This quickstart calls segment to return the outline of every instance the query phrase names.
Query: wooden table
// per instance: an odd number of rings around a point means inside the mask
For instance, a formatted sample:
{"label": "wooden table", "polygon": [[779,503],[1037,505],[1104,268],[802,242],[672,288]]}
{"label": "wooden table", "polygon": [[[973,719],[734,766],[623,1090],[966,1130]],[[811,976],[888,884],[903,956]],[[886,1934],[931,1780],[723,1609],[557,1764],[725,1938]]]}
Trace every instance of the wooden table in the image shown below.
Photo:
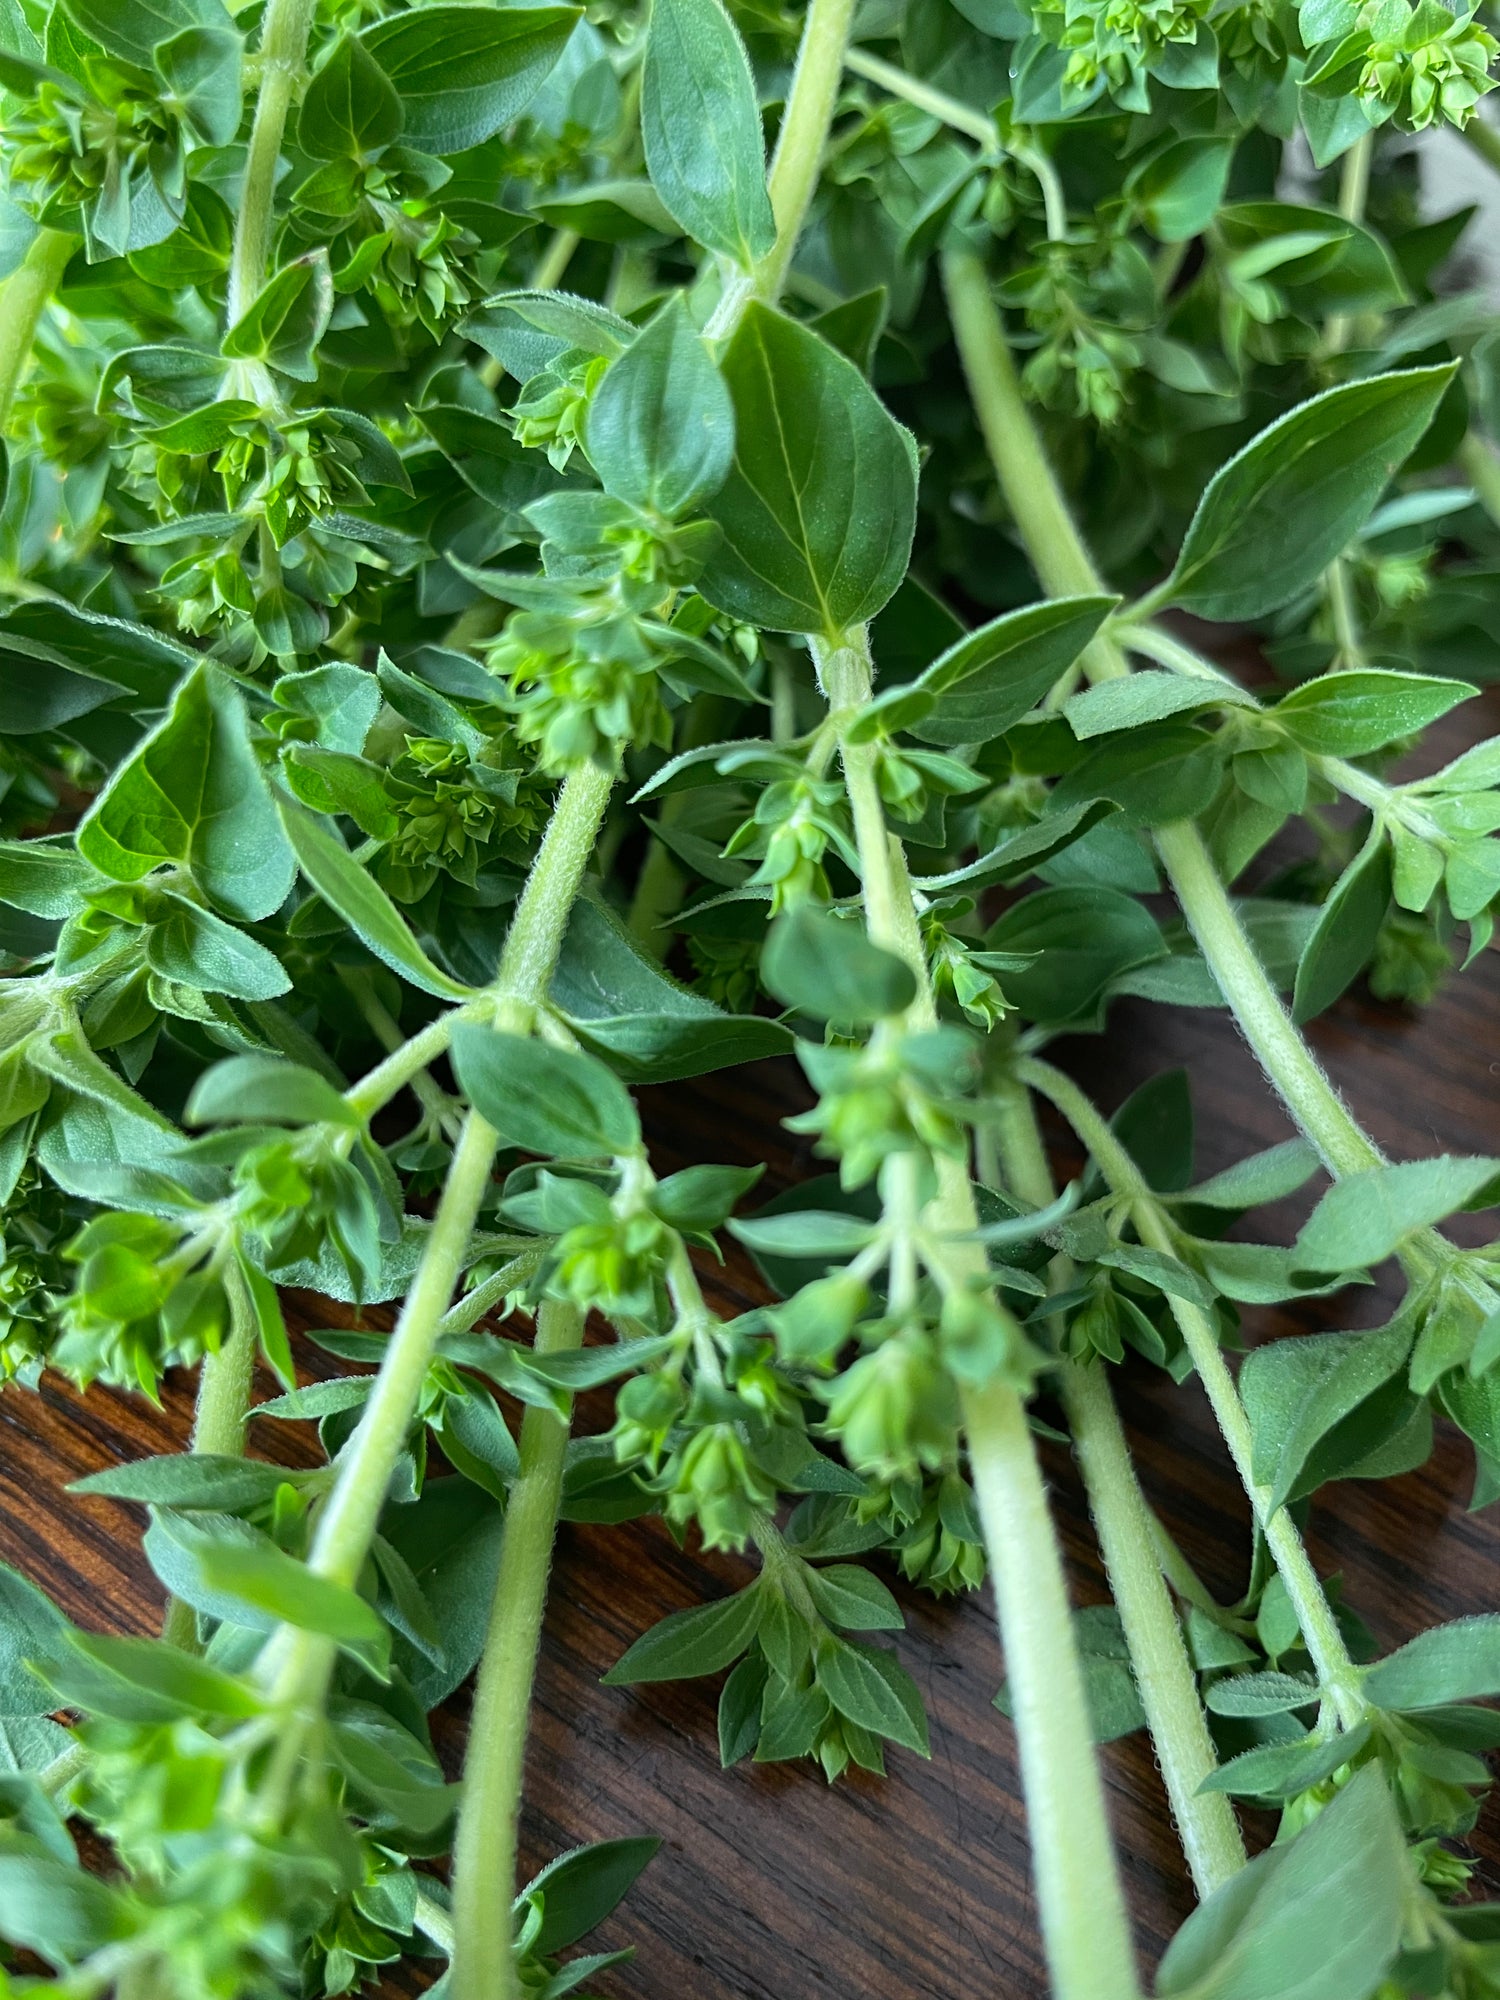
{"label": "wooden table", "polygon": [[[1002,1671],[987,1592],[943,1606],[898,1589],[910,1621],[898,1649],[924,1692],[934,1728],[931,1763],[896,1750],[885,1782],[857,1775],[830,1789],[807,1765],[718,1769],[714,1719],[719,1679],[635,1690],[602,1688],[599,1676],[660,1615],[734,1588],[751,1574],[745,1562],[678,1551],[656,1520],[617,1529],[563,1529],[543,1648],[529,1764],[523,1859],[532,1867],[580,1840],[655,1831],[665,1846],[599,1943],[637,1946],[637,1960],[608,1976],[618,2000],[1027,2000],[1044,1994],[1012,1731],[990,1705]],[[173,1383],[162,1410],[97,1389],[82,1399],[50,1375],[38,1395],[0,1395],[0,1555],[45,1585],[81,1623],[124,1633],[154,1630],[161,1595],[139,1551],[138,1509],[64,1496],[67,1481],[124,1457],[183,1448],[190,1424],[190,1384]],[[1393,1156],[1500,1150],[1500,954],[1490,953],[1421,1016],[1352,993],[1312,1030],[1314,1045],[1355,1110]],[[1442,1619],[1500,1607],[1500,1541],[1491,1516],[1465,1513],[1472,1463],[1466,1443],[1444,1425],[1431,1463],[1398,1481],[1331,1488],[1314,1507],[1310,1546],[1321,1571],[1335,1571],[1384,1646]],[[1058,1054],[1111,1111],[1139,1081],[1183,1063],[1193,1078],[1204,1173],[1286,1136],[1289,1129],[1225,1014],[1127,1005],[1117,1007],[1108,1039],[1063,1043]],[[1119,1387],[1149,1496],[1211,1587],[1227,1601],[1242,1589],[1248,1553],[1247,1510],[1201,1395],[1131,1361]],[[806,1099],[790,1064],[763,1064],[727,1077],[642,1094],[659,1170],[699,1160],[767,1163],[766,1195],[816,1168],[777,1122]],[[1139,1735],[1104,1752],[1111,1806],[1142,1955],[1151,1963],[1192,1903],[1147,1740]],[[1107,1595],[1075,1473],[1064,1450],[1048,1447],[1047,1468],[1079,1604]],[[1377,1323],[1393,1299],[1390,1281],[1373,1290],[1247,1315],[1250,1338]],[[1432,751],[1449,755],[1500,723],[1495,690],[1435,735]],[[704,1272],[715,1305],[738,1311],[759,1297],[749,1264],[733,1254],[725,1272]],[[259,1423],[253,1448],[289,1463],[310,1462],[307,1428]],[[437,1719],[440,1750],[456,1771],[469,1707],[465,1691]],[[1481,1887],[1500,1892],[1500,1844],[1493,1814],[1480,1828]],[[1268,1221],[1288,1241],[1299,1211],[1290,1203]],[[314,1301],[297,1300],[303,1326],[320,1321]],[[386,1991],[416,1992],[421,1983],[406,1973]],[[311,1373],[335,1371],[303,1349]],[[1061,1167],[1077,1165],[1054,1132]]]}

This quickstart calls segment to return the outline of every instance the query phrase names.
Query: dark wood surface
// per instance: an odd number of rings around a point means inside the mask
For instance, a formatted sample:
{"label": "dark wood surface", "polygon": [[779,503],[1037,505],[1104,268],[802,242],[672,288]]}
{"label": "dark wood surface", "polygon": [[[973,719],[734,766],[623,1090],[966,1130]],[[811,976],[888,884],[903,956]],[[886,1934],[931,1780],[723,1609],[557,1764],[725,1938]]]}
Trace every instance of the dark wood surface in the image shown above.
{"label": "dark wood surface", "polygon": [[[562,1530],[543,1647],[529,1761],[523,1860],[532,1867],[577,1841],[649,1831],[664,1848],[599,1942],[637,1947],[637,1959],[608,1977],[617,2000],[1024,2000],[1044,1995],[1012,1732],[990,1704],[1002,1671],[988,1592],[942,1606],[899,1590],[910,1620],[898,1649],[926,1695],[934,1729],[931,1763],[895,1751],[885,1782],[858,1776],[831,1789],[806,1766],[718,1768],[714,1722],[718,1680],[636,1690],[602,1688],[600,1674],[655,1619],[744,1582],[747,1564],[677,1550],[658,1522]],[[81,1623],[122,1633],[154,1629],[161,1596],[140,1553],[138,1510],[63,1493],[68,1480],[127,1456],[183,1448],[190,1422],[189,1384],[173,1384],[162,1409],[96,1389],[82,1399],[50,1375],[38,1395],[0,1395],[0,1554],[52,1591]],[[1392,1156],[1500,1150],[1500,955],[1491,952],[1421,1016],[1351,993],[1312,1032],[1315,1046],[1353,1107]],[[1500,1537],[1493,1514],[1466,1514],[1471,1465],[1464,1440],[1441,1426],[1436,1454],[1423,1470],[1384,1485],[1329,1488],[1314,1506],[1310,1546],[1388,1646],[1445,1617],[1500,1607]],[[1194,1081],[1201,1168],[1209,1172],[1290,1131],[1226,1015],[1125,1004],[1116,1010],[1108,1037],[1063,1043],[1058,1054],[1109,1110],[1148,1075],[1185,1063]],[[1226,1600],[1242,1589],[1248,1553],[1247,1510],[1200,1394],[1131,1363],[1119,1388],[1148,1493],[1206,1580]],[[790,1065],[768,1065],[643,1096],[659,1170],[701,1160],[767,1163],[767,1195],[816,1168],[778,1120],[806,1100]],[[1110,1802],[1143,1960],[1151,1963],[1192,1903],[1147,1740],[1140,1735],[1104,1752]],[[1046,1463],[1078,1603],[1100,1602],[1106,1591],[1075,1473],[1064,1450],[1048,1446]],[[1391,1299],[1390,1286],[1248,1316],[1249,1338],[1376,1323]],[[1500,723],[1494,692],[1433,741],[1420,769]],[[749,1265],[732,1254],[726,1270],[704,1272],[715,1305],[738,1311],[758,1297]],[[307,1430],[261,1421],[252,1448],[289,1463],[308,1461]],[[457,1770],[469,1707],[463,1691],[437,1720],[442,1755]],[[1481,1886],[1500,1893],[1500,1815],[1480,1826]],[[1299,1211],[1291,1204],[1269,1219],[1288,1241]],[[314,1301],[298,1300],[304,1326],[322,1318]],[[1077,1165],[1054,1131],[1059,1167]]]}

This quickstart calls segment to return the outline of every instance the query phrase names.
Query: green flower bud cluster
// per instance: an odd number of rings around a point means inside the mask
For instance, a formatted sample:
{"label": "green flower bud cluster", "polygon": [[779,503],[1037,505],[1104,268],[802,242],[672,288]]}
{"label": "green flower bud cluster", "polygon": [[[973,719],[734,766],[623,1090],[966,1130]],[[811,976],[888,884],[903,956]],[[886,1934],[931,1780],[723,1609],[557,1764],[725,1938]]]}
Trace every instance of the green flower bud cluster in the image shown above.
{"label": "green flower bud cluster", "polygon": [[[18,143],[8,157],[9,189],[50,226],[85,229],[95,255],[119,254],[130,240],[131,210],[154,190],[180,211],[186,190],[186,141],[181,121],[161,99],[159,85],[143,72],[97,59],[89,67],[94,96],[73,79],[54,73],[43,76],[35,92],[9,119],[7,136]],[[0,72],[0,82],[13,89],[18,78]]]}
{"label": "green flower bud cluster", "polygon": [[823,861],[830,844],[845,854],[849,850],[848,817],[841,783],[801,768],[767,785],[758,795],[753,816],[739,827],[724,849],[726,857],[751,856],[760,860],[751,882],[770,886],[773,915],[806,897],[825,902],[830,894]]}
{"label": "green flower bud cluster", "polygon": [[536,746],[538,765],[545,772],[560,773],[582,762],[609,763],[622,745],[670,747],[670,726],[659,682],[660,649],[646,638],[635,615],[617,608],[613,591],[576,612],[524,611],[513,614],[500,638],[487,649],[489,671],[507,682],[517,740]]}
{"label": "green flower bud cluster", "polygon": [[366,290],[392,328],[420,327],[440,340],[458,314],[479,296],[484,286],[477,267],[486,247],[479,235],[436,205],[434,198],[454,173],[443,161],[403,146],[393,146],[372,157],[327,160],[298,187],[295,200],[304,212],[299,233],[311,244],[327,243],[333,263],[335,288],[341,295]]}
{"label": "green flower bud cluster", "polygon": [[1012,273],[1000,289],[1004,301],[1024,313],[1027,331],[1017,345],[1031,349],[1021,369],[1026,392],[1045,406],[1110,429],[1123,423],[1132,400],[1132,387],[1145,359],[1140,335],[1150,328],[1161,309],[1151,268],[1125,227],[1123,212],[1073,229],[1066,240],[1046,242],[1033,260]]}
{"label": "green flower bud cluster", "polygon": [[1202,0],[1047,0],[1031,9],[1036,30],[1064,53],[1063,88],[1072,98],[1087,98],[1105,87],[1123,108],[1145,112],[1151,107],[1144,77],[1174,45],[1192,45],[1208,9]]}
{"label": "green flower bud cluster", "polygon": [[592,395],[602,379],[608,363],[597,356],[580,357],[571,353],[562,356],[554,365],[527,379],[511,411],[517,442],[528,449],[544,450],[555,471],[563,472],[582,443],[582,429]]}
{"label": "green flower bud cluster", "polygon": [[0,1217],[0,1383],[17,1380],[34,1387],[53,1342],[58,1301],[70,1289],[72,1276],[63,1253],[63,1241],[75,1234],[77,1218],[68,1199],[33,1167],[26,1167]]}
{"label": "green flower bud cluster", "polygon": [[1500,43],[1476,18],[1476,6],[1452,12],[1438,0],[1369,0],[1357,9],[1347,0],[1345,6],[1303,6],[1304,34],[1311,18],[1322,38],[1309,63],[1306,88],[1324,96],[1355,95],[1373,125],[1393,120],[1402,131],[1418,131],[1443,121],[1462,128],[1469,120],[1479,99],[1496,86],[1491,71]]}
{"label": "green flower bud cluster", "polygon": [[882,1482],[919,1479],[925,1474],[944,1472],[956,1464],[958,1405],[956,1386],[944,1363],[937,1336],[918,1322],[909,1320],[902,1323],[878,1322],[865,1330],[865,1340],[877,1342],[820,1391],[828,1403],[827,1426],[856,1470]]}
{"label": "green flower bud cluster", "polygon": [[855,1518],[879,1527],[886,1537],[884,1545],[894,1555],[902,1573],[909,1581],[940,1596],[975,1590],[983,1582],[988,1564],[971,1486],[960,1472],[950,1470],[933,1479],[901,1479],[878,1488],[867,1500],[854,1503]]}
{"label": "green flower bud cluster", "polygon": [[1014,962],[1007,954],[988,953],[949,929],[950,922],[961,922],[971,916],[976,906],[967,897],[932,905],[922,914],[921,927],[934,991],[938,998],[952,1000],[972,1025],[983,1032],[992,1030],[1011,1009],[995,972],[1011,968]]}
{"label": "green flower bud cluster", "polygon": [[1152,1355],[1160,1354],[1163,1337],[1148,1315],[1141,1300],[1131,1296],[1111,1272],[1097,1266],[1088,1274],[1083,1301],[1069,1315],[1062,1338],[1063,1350],[1075,1361],[1086,1363],[1097,1357],[1117,1363],[1123,1359],[1127,1342]]}
{"label": "green flower bud cluster", "polygon": [[777,1484],[759,1465],[741,1424],[735,1417],[702,1423],[671,1455],[653,1486],[664,1496],[664,1515],[676,1533],[695,1523],[707,1548],[743,1551],[753,1533],[757,1520],[777,1504]]}
{"label": "green flower bud cluster", "polygon": [[98,1379],[114,1386],[138,1389],[155,1400],[160,1375],[170,1366],[190,1366],[219,1347],[230,1320],[223,1279],[223,1246],[215,1234],[194,1234],[180,1223],[145,1214],[118,1212],[98,1215],[66,1246],[63,1255],[79,1269],[76,1285],[64,1305],[50,1362],[83,1387]]}
{"label": "green flower bud cluster", "polygon": [[362,1138],[349,1147],[347,1131],[315,1125],[296,1135],[253,1142],[237,1157],[232,1177],[236,1218],[239,1228],[259,1241],[263,1262],[274,1271],[303,1259],[316,1258],[324,1244],[334,1249],[358,1292],[379,1273],[381,1241],[393,1240],[400,1223],[386,1180],[390,1170],[371,1141]]}
{"label": "green flower bud cluster", "polygon": [[[379,877],[399,902],[417,901],[439,871],[474,887],[480,867],[493,858],[524,865],[540,840],[552,802],[553,787],[521,762],[511,766],[475,758],[465,744],[408,735],[403,754],[386,770],[383,787],[397,818],[397,832],[382,852]],[[509,746],[497,740],[490,752],[503,758]]]}
{"label": "green flower bud cluster", "polygon": [[838,1160],[842,1184],[852,1189],[872,1180],[886,1160],[898,1153],[963,1155],[970,1108],[966,1101],[977,1077],[978,1050],[971,1037],[961,1028],[946,1025],[929,1031],[883,1033],[863,1048],[798,1044],[799,1060],[820,1097],[814,1108],[787,1121],[789,1130],[816,1135],[817,1151]]}

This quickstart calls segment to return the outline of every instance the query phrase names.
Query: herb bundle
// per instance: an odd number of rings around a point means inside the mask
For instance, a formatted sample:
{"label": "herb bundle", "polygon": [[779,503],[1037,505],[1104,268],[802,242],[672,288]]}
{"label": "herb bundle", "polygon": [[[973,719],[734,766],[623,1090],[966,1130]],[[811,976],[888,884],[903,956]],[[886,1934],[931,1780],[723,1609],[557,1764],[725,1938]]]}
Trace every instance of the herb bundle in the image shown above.
{"label": "herb bundle", "polygon": [[[879,1635],[903,1624],[882,1567],[940,1594],[993,1584],[1051,1982],[1060,2000],[1131,2000],[1142,1991],[1094,1751],[1095,1736],[1149,1726],[1199,1904],[1154,1974],[1157,1994],[1247,2000],[1500,1995],[1500,1923],[1463,1854],[1500,1740],[1500,1611],[1422,1632],[1375,1661],[1303,1548],[1304,1502],[1327,1483],[1420,1464],[1440,1411],[1473,1439],[1478,1505],[1500,1494],[1500,1270],[1442,1225],[1500,1201],[1500,1158],[1385,1159],[1328,1083],[1299,1031],[1365,973],[1381,998],[1417,1002],[1490,942],[1500,885],[1500,745],[1432,769],[1420,736],[1492,677],[1500,586],[1500,321],[1461,276],[1466,213],[1423,220],[1419,132],[1448,125],[1500,164],[1482,106],[1500,46],[1477,11],[1425,1],[811,0],[804,15],[703,0],[581,8],[340,0],[0,0],[0,815],[1,1379],[21,1398],[44,1373],[153,1397],[168,1370],[197,1371],[192,1449],[107,1469],[83,1486],[150,1509],[144,1549],[170,1603],[158,1641],[80,1629],[17,1572],[0,1572],[2,1990],[198,2000],[347,1992],[412,1954],[455,2000],[540,2000],[593,1987],[613,1955],[572,1955],[652,1857],[646,1836],[565,1852],[515,1894],[524,1744],[556,1524],[662,1515],[673,1534],[756,1556],[754,1581],[642,1632],[612,1681],[719,1675],[722,1760],[813,1759],[830,1780],[929,1748],[920,1691]],[[1107,1033],[1118,996],[1229,1009],[1300,1136],[1193,1185],[1180,1078],[1161,1078],[1109,1121],[1045,1054],[1060,1033]],[[1249,1596],[1222,1608],[1166,1548],[1138,1485],[1109,1379],[1127,1353],[1207,1392],[1255,1524]],[[779,1054],[801,1064],[810,1106],[792,1121],[830,1170],[758,1207],[754,1172],[703,1161],[659,1179],[631,1092]],[[1071,1435],[1115,1598],[1119,1672],[1086,1673],[1035,1449],[1037,1403]],[[1406,1295],[1388,1326],[1239,1349],[1257,1306],[1336,1292],[1395,1260]],[[316,1337],[349,1372],[299,1385],[279,1288],[399,1313]],[[323,1462],[294,1472],[244,1453],[258,1361],[284,1389],[255,1412],[316,1424]],[[709,1309],[694,1264],[729,1236],[758,1260],[766,1303],[727,1322]],[[438,1765],[427,1718],[472,1673],[476,1695],[461,1779]],[[1293,1245],[1227,1231],[1324,1174]],[[1088,1173],[1059,1191],[1043,1144],[1039,1099],[1077,1134]],[[1253,635],[1265,671],[1253,690],[1220,665],[1227,633]],[[1280,1814],[1274,1843],[1248,1862],[1235,1803]]]}

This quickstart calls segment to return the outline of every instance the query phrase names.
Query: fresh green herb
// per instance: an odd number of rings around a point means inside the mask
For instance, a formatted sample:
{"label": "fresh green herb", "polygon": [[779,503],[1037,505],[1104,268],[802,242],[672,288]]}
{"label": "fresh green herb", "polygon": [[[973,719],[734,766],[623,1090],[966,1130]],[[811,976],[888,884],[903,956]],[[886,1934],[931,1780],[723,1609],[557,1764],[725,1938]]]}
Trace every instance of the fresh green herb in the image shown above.
{"label": "fresh green herb", "polygon": [[[563,1853],[515,1893],[527,1719],[557,1522],[641,1517],[757,1562],[747,1582],[642,1631],[609,1682],[719,1675],[722,1761],[812,1759],[830,1781],[930,1747],[901,1608],[872,1562],[938,1594],[993,1581],[1047,1957],[1058,2000],[1140,2000],[1094,1742],[1149,1726],[1197,1895],[1154,1986],[1196,2000],[1481,2000],[1498,1992],[1495,1909],[1472,1899],[1464,1854],[1499,1742],[1500,1639],[1490,1611],[1378,1647],[1307,1557],[1297,1507],[1324,1486],[1420,1464],[1440,1410],[1474,1441],[1477,1506],[1500,1496],[1500,1251],[1457,1248],[1443,1225],[1500,1203],[1500,1160],[1383,1157],[1327,1081],[1299,1031],[1364,975],[1381,999],[1419,1000],[1491,942],[1500,888],[1500,751],[1483,741],[1438,769],[1419,739],[1500,672],[1500,338],[1492,306],[1445,275],[1468,216],[1418,222],[1403,135],[1449,125],[1500,166],[1483,100],[1499,45],[1480,9],[1386,0],[1264,5],[812,0],[799,16],[683,0],[601,10],[329,0],[2,0],[0,79],[0,1381],[21,1396],[50,1368],[154,1398],[171,1370],[198,1371],[191,1449],[96,1474],[84,1489],[148,1506],[145,1552],[170,1601],[159,1640],[81,1630],[17,1572],[0,1569],[0,1937],[50,1968],[4,1991],[200,2000],[351,1992],[407,1953],[441,1961],[453,2000],[544,2000],[600,1979],[621,1954],[565,1955],[612,1913],[656,1848],[648,1835]],[[1230,1009],[1301,1136],[1199,1181],[1186,1080],[1159,1078],[1109,1119],[1045,1053],[1127,997]],[[1250,1589],[1218,1604],[1156,1523],[1138,1485],[1108,1376],[1127,1351],[1206,1390],[1255,1519]],[[758,1173],[705,1161],[658,1178],[632,1094],[778,1053],[800,1064],[810,1101],[792,1121],[831,1170],[751,1207]],[[1043,1388],[1066,1414],[1115,1602],[1072,1612],[1028,1413]],[[1335,1292],[1393,1261],[1406,1289],[1388,1325],[1232,1351],[1256,1306]],[[397,1310],[393,1329],[315,1335],[351,1372],[300,1385],[282,1286]],[[289,1472],[245,1454],[257,1356],[284,1385],[262,1413],[317,1425],[322,1462]],[[695,1264],[730,1235],[760,1264],[764,1304],[727,1322],[707,1304]],[[1183,638],[1178,615],[1253,628],[1267,674],[1252,690]],[[427,1715],[475,1675],[462,1778],[439,1767]],[[1224,1232],[1328,1172],[1291,1245]],[[1062,1113],[1090,1164],[1059,1194],[1035,1099]],[[1234,1802],[1279,1809],[1278,1841],[1248,1864]],[[607,1429],[571,1435],[582,1390],[613,1396]],[[1266,872],[1288,827],[1301,859]]]}

